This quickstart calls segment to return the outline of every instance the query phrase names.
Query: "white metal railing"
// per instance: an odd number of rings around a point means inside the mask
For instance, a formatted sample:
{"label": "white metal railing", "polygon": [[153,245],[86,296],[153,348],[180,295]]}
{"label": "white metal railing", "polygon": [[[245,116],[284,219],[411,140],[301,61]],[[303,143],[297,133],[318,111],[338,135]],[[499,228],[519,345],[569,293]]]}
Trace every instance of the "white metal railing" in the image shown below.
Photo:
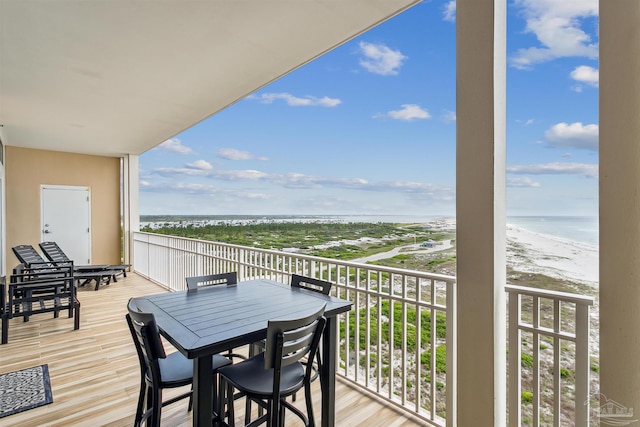
{"label": "white metal railing", "polygon": [[185,277],[236,270],[241,281],[260,277],[288,283],[290,274],[295,273],[328,280],[336,284],[332,290],[333,295],[352,301],[354,306],[351,312],[339,316],[338,374],[355,384],[376,394],[381,398],[410,412],[434,426],[455,425],[455,277],[323,258],[272,250],[265,250],[235,245],[140,232],[134,235],[134,267],[136,272],[172,290],[186,289]]}
{"label": "white metal railing", "polygon": [[[506,290],[509,295],[508,370],[509,426],[520,426],[526,418],[525,424],[535,427],[542,425],[558,426],[563,425],[589,426],[589,381],[590,365],[589,346],[590,324],[589,308],[595,302],[592,297],[562,292],[558,292],[507,285]],[[527,375],[523,377],[523,366],[528,370]],[[523,393],[523,381],[526,389]]]}
{"label": "white metal railing", "polygon": [[[136,272],[172,290],[186,289],[185,277],[237,270],[240,279],[266,278],[287,283],[292,272],[335,282],[332,294],[354,302],[353,310],[339,317],[338,374],[349,381],[410,412],[432,425],[456,426],[455,375],[456,345],[456,277],[310,256],[300,254],[141,232],[134,234],[134,268]],[[593,305],[593,298],[574,294],[507,285],[509,297],[508,371],[509,425],[560,425],[564,423],[587,426],[589,413],[589,306]],[[526,371],[523,379],[523,364]]]}

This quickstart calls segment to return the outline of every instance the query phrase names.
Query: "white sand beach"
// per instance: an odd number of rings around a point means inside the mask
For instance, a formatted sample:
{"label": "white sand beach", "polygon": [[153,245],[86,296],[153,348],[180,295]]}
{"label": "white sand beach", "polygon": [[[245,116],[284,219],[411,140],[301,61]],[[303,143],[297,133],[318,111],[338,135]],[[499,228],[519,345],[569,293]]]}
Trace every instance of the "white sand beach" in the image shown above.
{"label": "white sand beach", "polygon": [[[596,292],[599,278],[598,259],[598,246],[574,241],[551,235],[534,232],[514,225],[508,224],[507,229],[507,265],[518,272],[542,274],[556,279],[572,281],[591,286]],[[400,253],[417,254],[449,250],[452,246],[452,240],[445,240],[439,245],[431,248],[421,247],[419,243],[397,247],[391,250],[352,260],[356,262],[369,262],[392,257]],[[328,242],[315,248],[324,248],[344,244],[350,244],[355,245],[374,242],[382,239],[363,238],[356,240]],[[425,224],[435,228],[455,229],[455,219],[449,221]]]}
{"label": "white sand beach", "polygon": [[598,246],[567,240],[554,236],[532,232],[512,225],[507,225],[507,264],[517,271],[528,273],[537,273],[560,279],[565,279],[589,285],[597,288],[599,278],[598,251]]}

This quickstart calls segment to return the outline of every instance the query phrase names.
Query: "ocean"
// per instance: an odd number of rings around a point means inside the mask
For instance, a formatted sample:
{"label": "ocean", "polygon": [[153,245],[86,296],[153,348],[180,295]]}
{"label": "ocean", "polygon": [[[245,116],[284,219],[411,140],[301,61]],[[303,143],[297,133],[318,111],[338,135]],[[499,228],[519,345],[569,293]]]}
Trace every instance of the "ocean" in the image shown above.
{"label": "ocean", "polygon": [[507,218],[507,223],[527,230],[532,232],[551,235],[565,239],[593,245],[599,245],[599,234],[598,217],[578,216],[511,216]]}

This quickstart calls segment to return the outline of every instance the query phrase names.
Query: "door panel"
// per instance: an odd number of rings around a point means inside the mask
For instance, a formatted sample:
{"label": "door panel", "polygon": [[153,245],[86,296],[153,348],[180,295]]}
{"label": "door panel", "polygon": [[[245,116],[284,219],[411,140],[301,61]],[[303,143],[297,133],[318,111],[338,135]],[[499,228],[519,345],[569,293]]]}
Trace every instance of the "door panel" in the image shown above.
{"label": "door panel", "polygon": [[91,264],[91,252],[90,193],[88,187],[48,186],[42,186],[41,204],[42,208],[41,223],[41,241],[55,241],[70,259],[77,265]]}

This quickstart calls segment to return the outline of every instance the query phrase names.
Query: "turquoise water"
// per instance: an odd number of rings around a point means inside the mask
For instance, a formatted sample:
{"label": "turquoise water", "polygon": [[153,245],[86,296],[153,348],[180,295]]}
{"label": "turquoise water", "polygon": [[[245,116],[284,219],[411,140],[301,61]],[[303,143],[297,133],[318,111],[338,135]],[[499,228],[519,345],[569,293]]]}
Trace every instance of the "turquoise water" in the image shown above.
{"label": "turquoise water", "polygon": [[572,216],[515,216],[507,218],[507,223],[533,232],[552,235],[566,239],[594,245],[598,245],[599,241],[598,217]]}

